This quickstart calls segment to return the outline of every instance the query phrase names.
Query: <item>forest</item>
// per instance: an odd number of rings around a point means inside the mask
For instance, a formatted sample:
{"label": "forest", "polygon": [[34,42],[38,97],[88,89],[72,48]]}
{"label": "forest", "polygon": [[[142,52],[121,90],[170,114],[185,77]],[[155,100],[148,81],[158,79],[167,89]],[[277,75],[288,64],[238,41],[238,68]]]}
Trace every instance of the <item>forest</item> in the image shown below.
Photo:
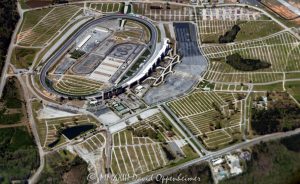
{"label": "forest", "polygon": [[30,135],[25,127],[20,127],[16,128],[1,128],[0,131],[0,183],[10,183],[14,180],[27,180],[35,169],[39,166],[39,158],[38,151],[32,136]]}
{"label": "forest", "polygon": [[272,65],[271,64],[257,59],[244,59],[240,54],[236,53],[235,54],[229,55],[226,58],[226,63],[233,67],[234,68],[238,70],[245,71],[252,71],[260,69],[268,68]]}
{"label": "forest", "polygon": [[219,43],[230,43],[234,41],[236,37],[236,36],[240,30],[241,29],[238,25],[234,25],[231,30],[226,32],[225,34],[220,36],[219,39]]}
{"label": "forest", "polygon": [[300,110],[296,105],[282,100],[278,100],[278,101],[273,100],[268,103],[272,103],[272,107],[269,104],[268,109],[263,109],[261,110],[257,109],[253,109],[252,112],[252,119],[251,124],[253,129],[257,134],[261,135],[273,133],[277,132],[288,131],[293,130],[299,127],[300,127]]}
{"label": "forest", "polygon": [[16,0],[1,0],[0,3],[0,51],[0,70],[1,72],[4,64],[6,54],[10,43],[11,37],[19,18],[19,13],[18,15],[17,9]]}

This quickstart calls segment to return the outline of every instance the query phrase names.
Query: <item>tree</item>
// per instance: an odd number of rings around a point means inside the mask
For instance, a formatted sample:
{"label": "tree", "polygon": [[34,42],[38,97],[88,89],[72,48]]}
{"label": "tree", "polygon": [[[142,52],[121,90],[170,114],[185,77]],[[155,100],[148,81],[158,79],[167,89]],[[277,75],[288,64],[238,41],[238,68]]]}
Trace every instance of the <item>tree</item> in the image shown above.
{"label": "tree", "polygon": [[240,30],[240,27],[238,25],[234,25],[231,30],[226,32],[225,35],[221,35],[219,38],[219,43],[229,43],[234,41],[236,37],[236,36]]}

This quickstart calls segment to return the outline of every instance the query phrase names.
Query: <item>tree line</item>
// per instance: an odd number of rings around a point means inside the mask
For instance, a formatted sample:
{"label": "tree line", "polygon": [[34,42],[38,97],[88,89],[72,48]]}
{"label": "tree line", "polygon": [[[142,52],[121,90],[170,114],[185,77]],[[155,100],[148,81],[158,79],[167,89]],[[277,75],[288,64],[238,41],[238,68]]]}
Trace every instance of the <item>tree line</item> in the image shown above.
{"label": "tree line", "polygon": [[1,0],[0,3],[0,51],[0,68],[1,72],[2,70],[7,52],[7,50],[9,46],[12,34],[19,19],[19,15],[17,11],[17,7],[16,0]]}

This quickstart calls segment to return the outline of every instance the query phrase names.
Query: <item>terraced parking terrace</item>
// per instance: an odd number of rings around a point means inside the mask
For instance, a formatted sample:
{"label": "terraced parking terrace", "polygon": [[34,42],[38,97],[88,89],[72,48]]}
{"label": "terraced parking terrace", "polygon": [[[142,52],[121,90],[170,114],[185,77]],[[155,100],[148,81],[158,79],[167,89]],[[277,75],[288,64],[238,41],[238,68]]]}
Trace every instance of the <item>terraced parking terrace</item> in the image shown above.
{"label": "terraced parking terrace", "polygon": [[[288,32],[280,32],[269,36],[254,40],[243,42],[238,42],[230,44],[224,45],[211,45],[203,46],[202,48],[206,56],[211,60],[211,64],[208,71],[204,77],[211,81],[226,82],[251,83],[261,83],[282,80],[284,72],[294,71],[298,71],[300,69],[299,56],[300,53],[299,40],[294,36]],[[229,65],[224,62],[226,57],[226,56],[236,53],[239,53],[243,58],[258,59],[270,63],[272,67],[265,69],[261,69],[256,71],[248,72],[243,72],[235,69]]]}
{"label": "terraced parking terrace", "polygon": [[46,44],[57,35],[60,30],[67,25],[68,22],[72,21],[73,17],[74,19],[80,11],[80,6],[65,6],[67,7],[62,7],[48,8],[26,12],[24,16],[24,20],[18,35],[17,40],[17,44],[24,46],[38,46],[42,47]]}
{"label": "terraced parking terrace", "polygon": [[133,3],[133,11],[134,13],[143,15],[150,18],[150,19],[158,21],[192,21],[195,19],[195,15],[193,7],[185,6],[169,5],[162,3]]}
{"label": "terraced parking terrace", "polygon": [[189,160],[196,157],[197,155],[171,124],[167,118],[162,113],[158,113],[144,119],[140,120],[136,123],[130,125],[127,129],[114,134],[113,135],[112,162],[111,167],[113,174],[127,174],[130,176],[139,176],[151,171],[159,169],[172,163],[176,163],[181,160]]}
{"label": "terraced parking terrace", "polygon": [[125,3],[89,3],[88,6],[88,8],[104,13],[112,13],[121,12],[122,8],[123,10],[124,4]]}
{"label": "terraced parking terrace", "polygon": [[194,135],[199,136],[200,140],[210,149],[216,149],[222,146],[227,145],[233,141],[238,141],[241,135],[241,131],[240,126],[241,126],[242,104],[241,100],[243,96],[242,94],[213,92],[196,91],[186,96],[182,97],[177,100],[169,102],[168,105],[171,109],[176,115],[191,131]]}

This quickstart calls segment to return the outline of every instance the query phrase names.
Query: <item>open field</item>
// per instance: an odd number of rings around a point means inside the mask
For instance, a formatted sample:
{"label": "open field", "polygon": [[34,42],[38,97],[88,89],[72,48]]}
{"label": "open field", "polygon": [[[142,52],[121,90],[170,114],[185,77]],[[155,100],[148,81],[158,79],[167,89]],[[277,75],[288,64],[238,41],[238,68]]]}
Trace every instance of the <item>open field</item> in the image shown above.
{"label": "open field", "polygon": [[[261,83],[282,80],[283,76],[281,73],[291,71],[296,71],[300,70],[300,63],[298,59],[300,52],[299,41],[294,36],[287,32],[282,32],[270,36],[259,39],[254,40],[245,42],[241,42],[223,45],[218,44],[206,46],[203,46],[202,48],[206,56],[211,60],[211,64],[205,76],[207,80],[222,82],[239,82],[246,83],[250,82],[255,83]],[[263,61],[271,63],[271,67],[266,69],[254,71],[255,72],[243,72],[236,70],[229,65],[225,63],[225,57],[234,53],[238,53],[244,58],[255,59],[259,59]]]}
{"label": "open field", "polygon": [[74,76],[66,76],[66,75],[60,78],[53,86],[56,90],[64,94],[75,95],[87,95],[95,93],[101,90],[103,86],[102,84],[96,81],[83,77],[72,75]]}
{"label": "open field", "polygon": [[49,42],[74,16],[80,11],[80,7],[76,6],[63,6],[65,7],[60,7],[37,10],[30,11],[25,13],[23,22],[17,38],[17,42],[19,45],[30,46],[43,46]]}
{"label": "open field", "polygon": [[[134,13],[143,15],[157,21],[191,21],[195,20],[195,15],[194,11],[192,7],[179,6],[175,5],[170,5],[169,8],[170,6],[169,10],[166,5],[161,3],[133,3],[133,11]],[[161,9],[152,9],[149,7],[154,6],[161,7]]]}
{"label": "open field", "polygon": [[211,92],[195,91],[189,95],[182,97],[177,100],[168,103],[168,105],[172,110],[179,118],[191,131],[195,135],[199,136],[203,142],[207,147],[211,149],[215,149],[219,147],[238,140],[240,135],[240,129],[242,110],[242,104],[240,100],[239,94],[227,93]]}
{"label": "open field", "polygon": [[114,174],[127,174],[130,176],[139,176],[143,174],[163,167],[172,163],[176,164],[176,162],[181,161],[188,160],[196,157],[197,155],[187,143],[177,132],[163,114],[157,113],[130,126],[130,127],[123,131],[113,134],[113,140],[112,163],[111,167]]}
{"label": "open field", "polygon": [[89,3],[89,8],[94,10],[99,11],[103,13],[113,13],[121,11],[123,6],[125,5],[122,3],[91,3],[90,5]]}

